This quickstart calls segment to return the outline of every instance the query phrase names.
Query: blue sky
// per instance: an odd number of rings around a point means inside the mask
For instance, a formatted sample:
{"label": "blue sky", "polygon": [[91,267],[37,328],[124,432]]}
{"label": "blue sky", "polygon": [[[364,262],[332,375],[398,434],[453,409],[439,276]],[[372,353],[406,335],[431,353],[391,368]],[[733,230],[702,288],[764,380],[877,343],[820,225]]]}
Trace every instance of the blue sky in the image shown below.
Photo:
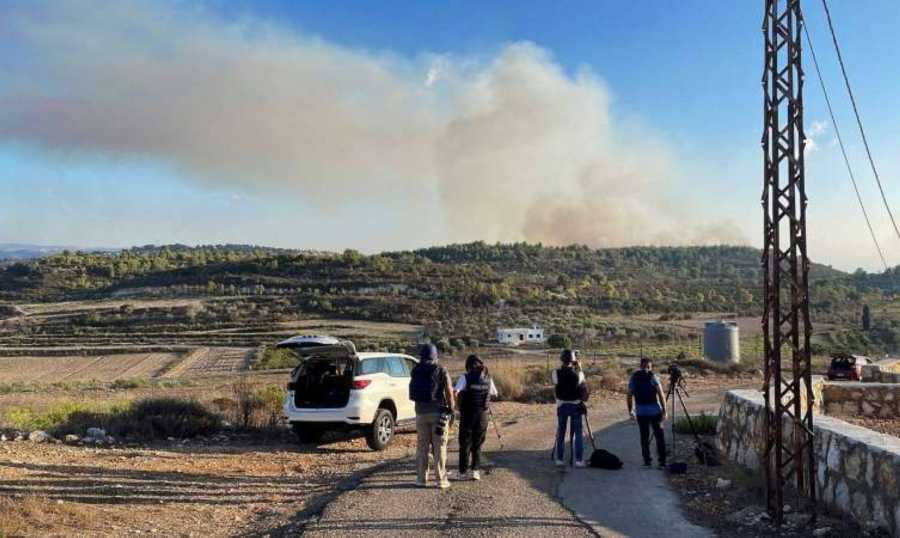
{"label": "blue sky", "polygon": [[[172,242],[247,242],[292,247],[376,251],[479,238],[479,221],[484,221],[485,239],[564,241],[568,238],[615,237],[595,244],[680,243],[680,229],[729,229],[724,237],[759,246],[761,165],[759,141],[761,127],[762,1],[522,2],[317,2],[216,0],[207,2],[129,3],[129,9],[144,16],[141,23],[91,2],[37,4],[13,1],[0,8],[0,70],[0,132],[0,241],[109,246]],[[103,43],[113,65],[116,40],[122,40],[124,64],[151,57],[147,84],[122,87],[151,89],[163,79],[190,95],[193,85],[182,79],[194,41],[232,48],[254,63],[263,54],[327,48],[326,60],[338,65],[308,79],[257,80],[259,87],[297,81],[295,93],[350,92],[366,115],[364,140],[370,132],[412,131],[377,171],[362,157],[332,178],[330,167],[299,164],[300,188],[288,180],[267,178],[294,173],[278,165],[286,152],[303,164],[334,147],[319,147],[315,139],[251,163],[268,145],[252,140],[222,141],[223,155],[215,155],[219,133],[192,122],[182,133],[209,138],[194,152],[190,136],[167,146],[165,127],[146,128],[131,118],[110,135],[102,122],[91,123],[90,133],[70,126],[71,136],[60,141],[52,132],[57,117],[37,112],[16,116],[22,94],[34,93],[82,104],[93,119],[122,115],[122,95],[100,91],[122,73],[140,79],[142,71],[110,70],[90,53],[92,42]],[[629,197],[621,192],[628,179],[589,179],[597,184],[580,192],[583,173],[575,170],[569,184],[555,175],[571,173],[530,163],[527,150],[515,157],[523,172],[502,165],[504,175],[528,177],[534,197],[506,201],[529,206],[520,219],[532,219],[536,195],[580,197],[610,191],[613,197],[583,207],[563,204],[543,217],[550,224],[558,213],[603,221],[584,230],[530,233],[526,222],[507,231],[489,221],[496,204],[470,212],[472,192],[457,189],[457,176],[417,182],[424,169],[401,153],[416,150],[417,129],[425,122],[439,130],[471,117],[483,104],[471,104],[486,78],[491,88],[506,80],[501,64],[521,60],[508,46],[528,42],[524,69],[546,69],[568,103],[590,90],[586,104],[605,103],[596,118],[613,126],[563,143],[584,144],[610,136],[617,139],[596,156],[590,149],[574,159],[615,169],[620,152],[632,177],[654,177]],[[900,212],[900,91],[900,44],[893,38],[900,21],[900,2],[831,2],[848,65],[890,201]],[[810,249],[812,258],[841,268],[877,269],[878,263],[844,171],[811,64],[808,60],[806,123],[822,122],[808,161]],[[890,264],[900,264],[900,239],[894,237],[865,163],[827,36],[819,3],[807,1],[807,17],[867,204]],[[408,81],[448,63],[447,88],[428,96],[411,113],[382,103],[400,93],[399,103],[420,99]],[[341,150],[327,164],[356,149],[358,137],[341,141],[338,127],[323,130]],[[629,230],[630,214],[635,228],[650,228],[660,213],[673,234]],[[229,143],[255,148],[230,167]],[[48,122],[38,133],[21,125],[21,117]],[[261,28],[276,27],[277,37],[260,44]],[[623,208],[624,223],[597,217]],[[216,27],[233,29],[224,36],[190,39],[190,35],[209,36]],[[155,76],[177,61],[185,63],[169,75]],[[452,173],[483,171],[454,163]],[[646,151],[655,164],[647,170],[639,164]],[[343,123],[326,115],[315,119],[329,126]],[[494,173],[487,173],[470,181],[490,184]],[[65,69],[85,69],[85,82]],[[458,234],[459,213],[470,226]],[[377,91],[368,84],[387,72]],[[144,107],[141,95],[133,95],[132,107]],[[226,93],[221,106],[229,108],[234,92]],[[275,119],[251,123],[261,131]],[[336,86],[316,89],[323,77]],[[149,143],[140,133],[161,132]],[[157,115],[165,103],[146,106]],[[436,143],[443,148],[447,137],[438,133]],[[95,98],[89,83],[101,88]]]}

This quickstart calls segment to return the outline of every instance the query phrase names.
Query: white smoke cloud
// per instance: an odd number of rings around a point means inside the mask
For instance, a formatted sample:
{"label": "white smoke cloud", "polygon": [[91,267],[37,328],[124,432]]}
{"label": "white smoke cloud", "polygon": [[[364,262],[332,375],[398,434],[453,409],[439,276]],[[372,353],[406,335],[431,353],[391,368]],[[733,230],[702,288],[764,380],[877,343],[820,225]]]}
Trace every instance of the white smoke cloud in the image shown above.
{"label": "white smoke cloud", "polygon": [[0,139],[28,144],[58,155],[96,154],[157,159],[179,168],[197,181],[265,188],[294,188],[320,204],[341,204],[351,196],[376,201],[401,197],[414,205],[436,195],[448,226],[447,236],[432,240],[532,240],[551,244],[580,243],[599,246],[634,244],[744,241],[734,226],[704,223],[670,199],[677,170],[664,140],[619,121],[612,114],[609,90],[589,69],[568,75],[544,49],[528,43],[510,44],[488,59],[424,55],[414,58],[349,49],[252,20],[226,24],[200,9],[185,9],[183,4],[133,1],[102,3],[85,0],[0,7],[8,42],[28,57],[13,74],[0,75]]}

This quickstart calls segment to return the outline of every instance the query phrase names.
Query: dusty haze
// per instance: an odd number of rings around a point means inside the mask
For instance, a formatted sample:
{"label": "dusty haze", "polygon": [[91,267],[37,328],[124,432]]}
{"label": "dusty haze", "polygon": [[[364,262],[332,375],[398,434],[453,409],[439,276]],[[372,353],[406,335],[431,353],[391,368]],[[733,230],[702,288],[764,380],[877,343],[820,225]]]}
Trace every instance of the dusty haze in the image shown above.
{"label": "dusty haze", "polygon": [[446,237],[429,238],[432,242],[470,240],[525,240],[556,244],[581,243],[595,246],[745,242],[736,226],[693,216],[697,213],[676,200],[681,182],[675,160],[664,139],[650,130],[621,122],[611,112],[611,95],[602,81],[587,69],[574,74],[564,72],[548,52],[531,43],[513,43],[481,58],[424,53],[414,58],[345,48],[253,20],[225,24],[198,8],[185,13],[166,2],[64,2],[32,3],[5,18],[2,37],[26,54],[10,84],[0,88],[0,138],[38,147],[65,160],[99,154],[126,158],[155,159],[179,169],[184,176],[200,183],[253,185],[261,191],[295,190],[321,205],[339,205],[354,196],[376,203],[387,198],[407,200],[412,212],[438,211],[446,224]]}

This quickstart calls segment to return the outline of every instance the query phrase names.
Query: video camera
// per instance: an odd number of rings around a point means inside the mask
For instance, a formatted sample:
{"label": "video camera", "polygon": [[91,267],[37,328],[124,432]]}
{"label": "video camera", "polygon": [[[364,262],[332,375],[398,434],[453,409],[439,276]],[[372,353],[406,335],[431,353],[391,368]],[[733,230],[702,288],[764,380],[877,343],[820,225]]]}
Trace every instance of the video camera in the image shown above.
{"label": "video camera", "polygon": [[669,376],[670,387],[679,387],[683,389],[685,388],[685,376],[680,368],[677,363],[673,363],[668,366],[667,372]]}

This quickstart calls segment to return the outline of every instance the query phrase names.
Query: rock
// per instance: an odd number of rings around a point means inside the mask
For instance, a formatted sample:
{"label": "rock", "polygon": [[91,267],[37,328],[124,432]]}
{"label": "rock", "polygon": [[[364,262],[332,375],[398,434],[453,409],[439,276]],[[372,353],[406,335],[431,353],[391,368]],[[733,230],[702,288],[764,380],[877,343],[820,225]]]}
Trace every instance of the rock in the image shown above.
{"label": "rock", "polygon": [[117,441],[115,437],[110,435],[108,435],[107,437],[106,435],[105,441],[107,444],[112,445],[116,444]]}
{"label": "rock", "polygon": [[72,434],[68,434],[63,439],[66,444],[76,444],[80,442],[81,438],[77,435]]}
{"label": "rock", "polygon": [[809,517],[807,514],[801,513],[792,513],[785,516],[784,520],[787,525],[793,527],[798,527],[804,525],[807,521]]}
{"label": "rock", "polygon": [[718,478],[716,482],[716,488],[721,490],[730,488],[732,484],[731,480],[724,479],[722,478]]}
{"label": "rock", "polygon": [[96,439],[105,439],[107,435],[105,430],[101,428],[95,427],[87,428],[86,437]]}
{"label": "rock", "polygon": [[21,433],[17,433],[15,439],[14,437],[14,441],[20,442],[25,440],[25,436]]}
{"label": "rock", "polygon": [[167,437],[167,441],[172,442],[174,442],[176,439],[173,437]]}
{"label": "rock", "polygon": [[50,441],[53,437],[43,431],[39,430],[34,430],[36,431],[31,432],[28,436],[29,441],[36,443],[44,443]]}
{"label": "rock", "polygon": [[725,517],[726,521],[734,523],[743,523],[745,524],[750,520],[758,516],[760,510],[758,507],[748,506]]}
{"label": "rock", "polygon": [[826,535],[830,533],[832,528],[828,527],[822,527],[816,529],[812,532],[813,536],[817,537],[821,537]]}
{"label": "rock", "polygon": [[9,439],[6,434],[0,434],[0,442],[5,442],[9,441]]}

